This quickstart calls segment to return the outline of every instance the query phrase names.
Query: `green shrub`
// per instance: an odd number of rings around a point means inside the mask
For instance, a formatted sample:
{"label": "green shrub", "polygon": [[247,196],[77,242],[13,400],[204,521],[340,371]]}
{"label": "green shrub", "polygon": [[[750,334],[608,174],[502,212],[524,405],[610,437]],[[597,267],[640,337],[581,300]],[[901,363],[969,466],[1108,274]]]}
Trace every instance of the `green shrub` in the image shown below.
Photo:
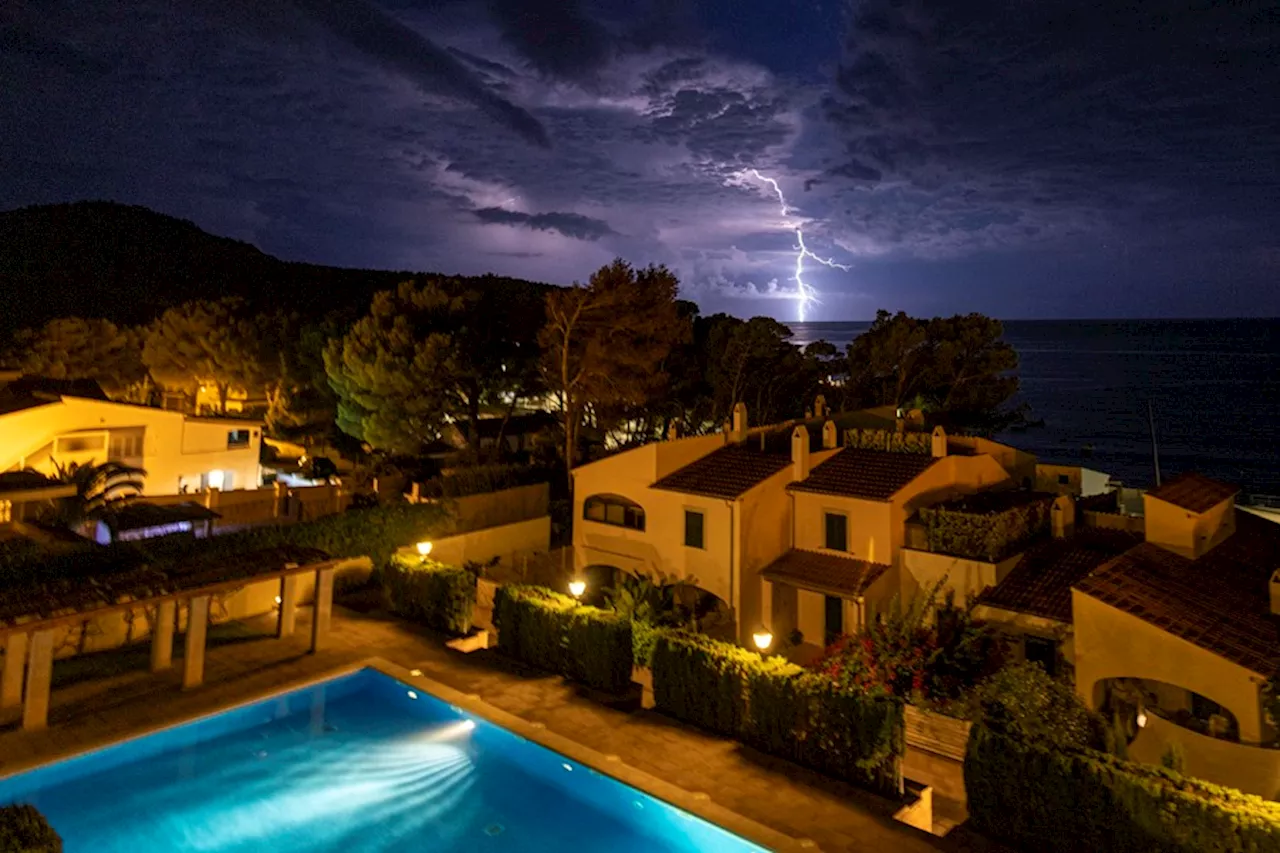
{"label": "green shrub", "polygon": [[655,644],[662,629],[655,626],[646,621],[632,619],[633,663],[635,667],[649,668],[652,664]]}
{"label": "green shrub", "polygon": [[975,706],[974,721],[1000,734],[1009,735],[1030,743],[1038,743],[1060,749],[1104,748],[1107,743],[1107,728],[1103,718],[1086,707],[1070,685],[1049,675],[1036,663],[1023,661],[1008,666],[983,682],[975,692]]}
{"label": "green shrub", "polygon": [[541,587],[504,585],[495,592],[494,621],[498,629],[498,647],[500,651],[535,667],[559,673],[605,692],[622,693],[630,683],[634,653],[631,622],[612,613],[581,605],[572,598]]}
{"label": "green shrub", "polygon": [[906,750],[902,701],[886,695],[872,695],[843,687],[776,658],[752,668],[748,681],[749,726],[746,740],[762,750],[825,774],[851,783],[895,794],[901,793],[900,758]]}
{"label": "green shrub", "polygon": [[0,807],[0,853],[61,853],[63,847],[61,839],[38,810],[31,805],[23,804]]}
{"label": "green shrub", "polygon": [[760,662],[760,656],[734,645],[715,641],[700,635],[665,630],[657,637],[652,654],[652,673],[655,704],[661,711],[705,729],[733,738],[742,739],[745,732],[748,672],[752,665]]}
{"label": "green shrub", "polygon": [[845,431],[844,446],[852,448],[921,455],[929,455],[932,451],[932,434],[928,432],[898,432],[894,430],[863,428],[852,428]]}
{"label": "green shrub", "polygon": [[[1049,528],[1053,496],[1045,496],[1034,500],[1023,500],[1013,505],[988,509],[983,506],[984,498],[974,497],[951,504],[921,508],[918,515],[926,527],[929,550],[972,559],[996,562],[1018,551],[1030,541],[1045,532]],[[986,503],[995,504],[1002,500],[1001,492],[985,497]],[[1019,493],[1009,493],[1020,499]]]}
{"label": "green shrub", "polygon": [[1163,768],[1126,762],[1096,751],[1052,749],[975,725],[971,732],[964,769],[969,814],[975,829],[1028,851],[1052,853],[1086,850],[1102,853],[1257,853],[1280,850],[1280,804],[1181,776]]}
{"label": "green shrub", "polygon": [[900,789],[900,758],[905,750],[902,702],[888,696],[875,696],[840,685],[776,657],[766,658],[737,646],[682,632],[660,631],[653,650],[653,686],[657,709],[692,724],[749,743],[760,750],[849,782],[896,794]]}
{"label": "green shrub", "polygon": [[395,612],[409,619],[420,622],[437,631],[458,635],[467,633],[471,629],[477,594],[477,575],[468,570],[421,558],[397,556],[389,561],[381,576],[382,588],[389,607]]}

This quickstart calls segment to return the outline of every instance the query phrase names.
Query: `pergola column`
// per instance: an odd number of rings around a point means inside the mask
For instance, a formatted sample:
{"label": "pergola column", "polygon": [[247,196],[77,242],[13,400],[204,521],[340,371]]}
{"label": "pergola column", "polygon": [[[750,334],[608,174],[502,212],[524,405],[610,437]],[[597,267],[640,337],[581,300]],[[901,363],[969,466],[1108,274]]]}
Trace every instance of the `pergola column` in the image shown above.
{"label": "pergola column", "polygon": [[193,689],[203,684],[210,597],[205,595],[191,598],[189,604],[188,624],[185,638],[183,684],[183,689]]}
{"label": "pergola column", "polygon": [[297,574],[281,577],[280,596],[280,606],[278,619],[277,636],[282,638],[292,635],[296,626],[299,578]]}
{"label": "pergola column", "polygon": [[10,633],[6,639],[3,673],[0,677],[0,709],[8,709],[22,705],[22,696],[28,646],[28,636],[24,633]]}
{"label": "pergola column", "polygon": [[35,731],[46,728],[50,703],[53,659],[53,644],[54,632],[50,630],[33,632],[29,642],[29,653],[22,726],[24,730]]}
{"label": "pergola column", "polygon": [[332,606],[335,568],[329,567],[316,570],[314,614],[313,612],[311,652],[314,653],[320,650],[329,632],[332,612]]}
{"label": "pergola column", "polygon": [[172,665],[173,638],[175,629],[176,601],[172,600],[161,601],[157,606],[156,620],[152,627],[151,662],[151,672],[158,672],[169,669]]}

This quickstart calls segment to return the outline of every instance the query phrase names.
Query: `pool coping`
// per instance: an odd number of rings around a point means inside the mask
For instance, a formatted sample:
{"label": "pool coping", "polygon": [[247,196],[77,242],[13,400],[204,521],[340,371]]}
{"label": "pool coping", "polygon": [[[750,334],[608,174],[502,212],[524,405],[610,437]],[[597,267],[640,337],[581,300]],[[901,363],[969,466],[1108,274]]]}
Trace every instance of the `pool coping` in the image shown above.
{"label": "pool coping", "polygon": [[111,748],[232,711],[370,669],[406,684],[597,772],[693,815],[761,847],[781,853],[818,850],[811,840],[793,838],[714,802],[707,793],[689,791],[625,763],[617,755],[607,755],[550,730],[542,723],[530,721],[488,703],[478,694],[469,694],[428,677],[418,671],[375,656],[333,668],[320,675],[308,675],[215,709],[186,715],[159,725],[149,726],[122,737],[105,738],[10,765],[0,776],[0,781],[52,764]]}

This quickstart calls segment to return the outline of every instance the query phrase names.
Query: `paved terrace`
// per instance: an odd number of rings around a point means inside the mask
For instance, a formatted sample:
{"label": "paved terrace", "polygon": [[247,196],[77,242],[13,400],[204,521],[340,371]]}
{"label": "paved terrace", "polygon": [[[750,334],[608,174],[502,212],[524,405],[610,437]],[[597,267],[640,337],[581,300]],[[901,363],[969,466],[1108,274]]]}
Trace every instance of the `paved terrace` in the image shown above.
{"label": "paved terrace", "polygon": [[[57,662],[48,730],[26,733],[11,726],[0,732],[0,774],[232,704],[371,656],[382,657],[467,693],[476,693],[492,705],[526,719],[544,723],[548,729],[690,791],[708,792],[715,803],[793,837],[814,840],[821,851],[998,851],[1007,850],[961,827],[940,839],[893,821],[894,803],[692,728],[652,711],[614,709],[591,700],[561,678],[524,669],[490,650],[466,655],[444,648],[442,638],[416,626],[336,607],[329,642],[317,655],[309,654],[306,628],[289,638],[274,639],[274,618],[211,627],[205,686],[190,692],[181,691],[181,668],[157,674],[148,672],[148,645]],[[309,609],[299,614],[301,624],[309,621]]]}

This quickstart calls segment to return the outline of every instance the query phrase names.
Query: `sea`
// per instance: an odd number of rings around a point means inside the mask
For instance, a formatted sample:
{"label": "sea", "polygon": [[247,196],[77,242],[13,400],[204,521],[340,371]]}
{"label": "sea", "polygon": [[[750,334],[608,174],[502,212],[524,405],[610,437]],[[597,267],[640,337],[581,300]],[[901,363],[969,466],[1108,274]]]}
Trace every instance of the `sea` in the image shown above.
{"label": "sea", "polygon": [[[1030,421],[1045,423],[995,436],[1000,440],[1034,454],[1042,461],[1082,465],[1106,473],[1127,486],[1148,487],[1154,484],[1156,459],[1163,479],[1189,470],[1238,485],[1248,495],[1280,496],[1280,319],[1213,320],[1004,321],[1004,338],[1019,354],[1020,401],[1030,405]],[[794,344],[825,340],[842,349],[870,325],[866,322],[791,322]]]}

